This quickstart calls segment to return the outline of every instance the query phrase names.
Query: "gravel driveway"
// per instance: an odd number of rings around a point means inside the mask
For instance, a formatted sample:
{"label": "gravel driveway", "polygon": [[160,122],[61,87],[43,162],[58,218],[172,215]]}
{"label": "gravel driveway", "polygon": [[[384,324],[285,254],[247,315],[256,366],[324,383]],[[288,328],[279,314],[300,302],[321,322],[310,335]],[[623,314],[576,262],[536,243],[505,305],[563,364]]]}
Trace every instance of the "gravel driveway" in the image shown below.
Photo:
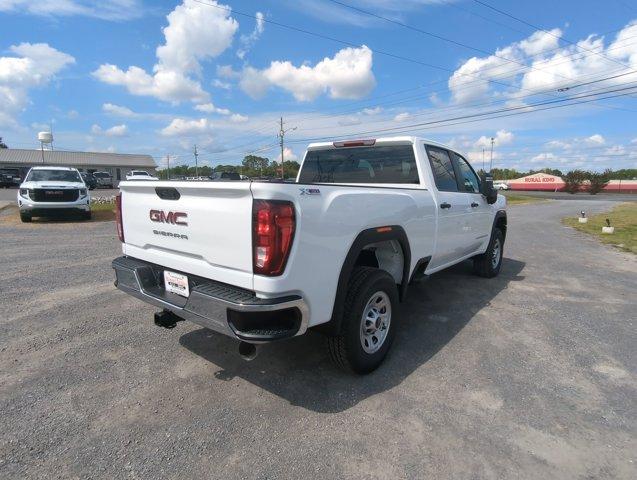
{"label": "gravel driveway", "polygon": [[247,364],[237,356],[237,343],[188,323],[169,331],[153,326],[152,308],[114,289],[110,260],[120,253],[113,223],[37,223],[26,225],[0,219],[1,270],[0,297],[0,478],[321,478],[494,478],[620,478],[637,479],[637,260],[559,224],[562,216],[611,209],[611,201],[573,200],[514,206],[509,211],[509,231],[501,275],[493,281],[472,276],[467,262],[414,287],[403,309],[401,329],[386,364],[368,377],[353,377],[334,370],[326,356],[322,337],[313,333],[281,344],[264,346],[256,360]]}

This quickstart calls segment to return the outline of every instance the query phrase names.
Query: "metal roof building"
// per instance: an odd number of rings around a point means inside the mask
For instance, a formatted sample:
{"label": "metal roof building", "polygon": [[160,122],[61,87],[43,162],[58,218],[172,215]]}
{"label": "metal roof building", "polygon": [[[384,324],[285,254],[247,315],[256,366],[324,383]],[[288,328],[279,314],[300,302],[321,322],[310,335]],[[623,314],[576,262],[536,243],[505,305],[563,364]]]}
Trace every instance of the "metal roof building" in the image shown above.
{"label": "metal roof building", "polygon": [[43,165],[70,166],[84,172],[107,171],[112,175],[116,183],[120,180],[125,178],[126,173],[132,169],[140,169],[155,174],[156,165],[151,155],[69,151],[55,150],[42,150],[10,149],[0,149],[0,168],[19,168],[23,177],[31,166]]}

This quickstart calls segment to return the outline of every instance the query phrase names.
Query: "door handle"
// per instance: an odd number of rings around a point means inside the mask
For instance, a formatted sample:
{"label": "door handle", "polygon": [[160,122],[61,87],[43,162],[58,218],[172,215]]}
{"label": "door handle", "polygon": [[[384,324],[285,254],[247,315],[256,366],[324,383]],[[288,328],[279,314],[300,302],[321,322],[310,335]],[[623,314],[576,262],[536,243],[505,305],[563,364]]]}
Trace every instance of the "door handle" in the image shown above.
{"label": "door handle", "polygon": [[451,208],[451,204],[445,202],[440,204],[440,208],[444,209],[448,209]]}
{"label": "door handle", "polygon": [[479,204],[475,202],[472,202],[471,205],[472,209],[473,208],[479,207]]}

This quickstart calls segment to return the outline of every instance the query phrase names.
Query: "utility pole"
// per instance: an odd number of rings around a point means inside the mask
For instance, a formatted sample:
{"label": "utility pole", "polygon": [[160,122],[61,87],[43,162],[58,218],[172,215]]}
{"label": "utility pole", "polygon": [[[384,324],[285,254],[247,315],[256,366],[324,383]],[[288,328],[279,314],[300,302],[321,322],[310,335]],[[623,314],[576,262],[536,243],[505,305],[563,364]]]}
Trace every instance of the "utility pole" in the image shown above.
{"label": "utility pole", "polygon": [[167,180],[170,180],[170,156],[168,153],[166,157],[167,161]]}
{"label": "utility pole", "polygon": [[490,164],[490,171],[491,173],[493,162],[493,149],[495,140],[494,137],[491,137],[491,147]]}
{"label": "utility pole", "polygon": [[483,146],[482,151],[482,169],[483,173],[486,173],[485,168],[484,161],[485,163],[485,149]]}
{"label": "utility pole", "polygon": [[197,147],[195,143],[193,152],[195,160],[195,169],[197,180],[199,176],[198,171],[198,156]]}
{"label": "utility pole", "polygon": [[278,134],[280,140],[281,158],[281,179],[284,179],[284,172],[283,168],[284,162],[284,137],[287,132],[291,131],[296,130],[297,127],[289,128],[291,129],[284,130],[284,124],[282,116],[280,119],[280,130]]}

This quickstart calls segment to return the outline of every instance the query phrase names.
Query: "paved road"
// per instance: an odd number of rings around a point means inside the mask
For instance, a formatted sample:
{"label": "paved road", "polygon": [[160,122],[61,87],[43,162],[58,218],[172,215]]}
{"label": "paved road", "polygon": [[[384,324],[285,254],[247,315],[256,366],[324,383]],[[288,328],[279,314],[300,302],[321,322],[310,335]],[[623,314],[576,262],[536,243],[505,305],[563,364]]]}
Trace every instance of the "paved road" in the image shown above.
{"label": "paved road", "polygon": [[386,365],[367,377],[351,377],[331,368],[320,336],[314,333],[282,344],[266,346],[253,363],[239,360],[234,342],[187,323],[169,331],[152,326],[152,309],[113,289],[109,261],[119,253],[112,223],[15,224],[0,220],[3,265],[0,292],[0,478],[80,478],[405,478],[540,479],[637,478],[637,334],[636,323],[637,259],[561,225],[559,219],[585,208],[593,213],[612,207],[612,202],[570,201],[515,206],[510,209],[510,228],[501,275],[492,281],[471,276],[469,264],[460,265],[413,289],[403,311],[401,330]]}

